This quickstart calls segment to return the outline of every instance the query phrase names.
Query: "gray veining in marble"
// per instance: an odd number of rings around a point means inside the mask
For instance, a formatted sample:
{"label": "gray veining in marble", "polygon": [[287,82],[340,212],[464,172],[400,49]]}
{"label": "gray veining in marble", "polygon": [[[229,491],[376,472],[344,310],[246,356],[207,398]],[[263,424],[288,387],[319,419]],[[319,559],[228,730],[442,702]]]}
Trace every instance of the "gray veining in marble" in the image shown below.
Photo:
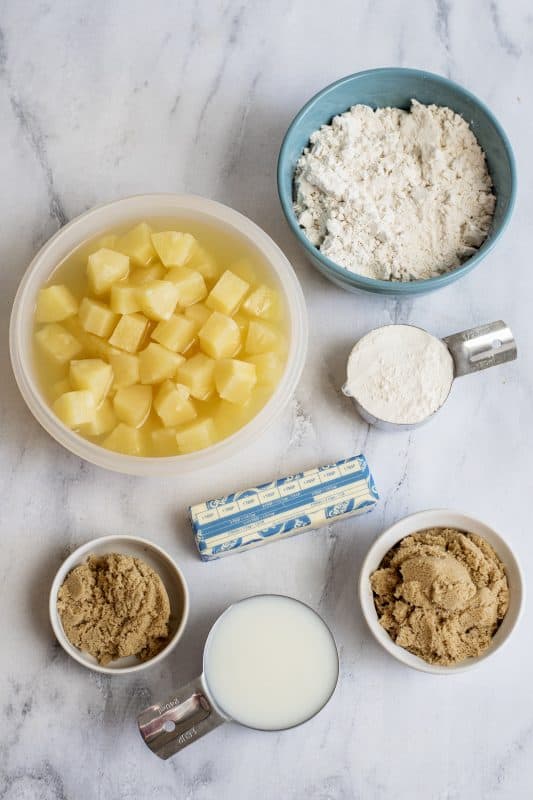
{"label": "gray veining in marble", "polygon": [[[533,365],[530,298],[533,294],[531,260],[533,11],[527,0],[342,0],[198,1],[4,0],[0,4],[0,161],[2,193],[0,224],[1,493],[0,800],[230,800],[525,800],[533,794],[533,695],[531,691],[531,613],[505,649],[477,671],[439,680],[399,666],[369,638],[357,606],[355,580],[362,557],[377,534],[398,517],[429,506],[450,506],[481,516],[510,538],[528,577],[533,567],[531,527]],[[39,428],[20,399],[9,368],[7,334],[10,306],[19,281],[34,251],[63,223],[96,203],[147,191],[196,192],[224,201],[256,220],[286,251],[302,282],[311,317],[310,353],[297,395],[275,427],[226,468],[179,479],[143,479],[107,474],[67,454]],[[281,138],[294,113],[313,93],[336,78],[361,69],[392,64],[427,68],[462,82],[490,105],[509,133],[517,154],[520,186],[516,212],[504,239],[481,267],[453,288],[407,303],[348,295],[326,283],[303,261],[285,225],[275,194],[275,163]],[[324,614],[340,645],[342,676],[332,703],[308,726],[281,734],[255,733],[227,724],[170,762],[159,762],[140,742],[133,720],[143,706],[198,673],[203,637],[222,608],[244,594],[261,591],[286,592],[311,603]],[[192,615],[182,645],[160,665],[137,677],[110,680],[88,672],[69,659],[54,641],[47,620],[47,590],[57,566],[69,550],[93,536],[127,531],[153,538],[178,558],[191,587]],[[424,429],[392,436],[366,427],[339,393],[346,356],[354,339],[370,327],[390,321],[411,321],[442,335],[501,317],[511,324],[519,344],[519,362],[458,381],[446,410]],[[383,498],[370,516],[213,564],[198,562],[185,517],[186,505],[211,495],[361,451],[367,455]]]}

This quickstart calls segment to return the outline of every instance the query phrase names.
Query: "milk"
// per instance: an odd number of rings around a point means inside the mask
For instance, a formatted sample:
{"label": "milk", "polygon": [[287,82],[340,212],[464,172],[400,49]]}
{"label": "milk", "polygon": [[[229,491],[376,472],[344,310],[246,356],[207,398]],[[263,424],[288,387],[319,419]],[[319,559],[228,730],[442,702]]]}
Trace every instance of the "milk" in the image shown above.
{"label": "milk", "polygon": [[338,655],[333,637],[323,621],[312,609],[292,598],[273,595],[250,597],[234,605],[218,620],[209,637],[204,656],[204,674],[208,689],[216,704],[225,714],[241,724],[264,730],[273,730],[291,727],[307,720],[320,710],[334,691],[338,674]]}

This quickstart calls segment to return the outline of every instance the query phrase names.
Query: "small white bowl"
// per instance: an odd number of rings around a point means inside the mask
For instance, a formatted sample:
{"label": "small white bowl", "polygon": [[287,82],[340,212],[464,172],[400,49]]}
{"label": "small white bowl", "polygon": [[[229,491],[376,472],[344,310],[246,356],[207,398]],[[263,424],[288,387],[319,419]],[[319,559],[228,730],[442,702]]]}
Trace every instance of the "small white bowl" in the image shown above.
{"label": "small white bowl", "polygon": [[[446,675],[458,673],[476,666],[499,650],[508,639],[518,622],[523,608],[525,592],[521,570],[514,553],[501,536],[483,522],[459,512],[443,509],[435,509],[415,513],[400,520],[380,535],[370,549],[362,565],[359,581],[359,595],[363,614],[373,636],[391,655],[404,664],[415,669],[437,675]],[[474,533],[485,539],[494,549],[503,563],[508,580],[510,597],[508,610],[488,649],[478,657],[466,660],[454,666],[443,666],[430,664],[402,647],[397,646],[379,622],[369,577],[379,566],[383,558],[390,549],[405,537],[416,532],[433,527],[450,527],[469,533]]]}
{"label": "small white bowl", "polygon": [[[106,469],[137,475],[172,474],[186,474],[221,463],[257,440],[287,405],[295,390],[305,363],[308,335],[307,311],[302,290],[292,266],[281,250],[265,232],[245,216],[223,204],[194,195],[149,194],[130,197],[91,209],[64,226],[44,245],[31,262],[21,282],[14,301],[10,324],[10,355],[15,378],[27,406],[44,429],[64,447],[81,458]],[[203,450],[171,457],[152,457],[130,456],[115,452],[87,440],[65,426],[51,409],[39,384],[34,364],[33,337],[35,304],[39,289],[43,286],[61,261],[81,243],[112,229],[150,219],[168,219],[186,225],[187,221],[200,222],[242,240],[258,253],[285,302],[288,320],[288,354],[284,372],[272,395],[254,418],[232,435]]]}
{"label": "small white bowl", "polygon": [[[189,593],[185,579],[180,569],[169,555],[161,548],[149,541],[141,538],[124,535],[117,535],[98,538],[88,542],[77,549],[65,560],[57,572],[52,584],[49,601],[49,611],[51,624],[57,640],[66,652],[79,663],[97,672],[113,675],[137,672],[151,666],[165,658],[177,644],[185,629],[189,612]],[[90,554],[102,555],[116,552],[141,559],[154,569],[160,577],[168,594],[171,612],[169,625],[170,629],[170,638],[166,646],[154,657],[144,662],[139,662],[135,656],[118,659],[105,666],[100,665],[94,657],[72,645],[65,635],[57,609],[57,598],[58,592],[68,573],[75,567],[84,563]]]}

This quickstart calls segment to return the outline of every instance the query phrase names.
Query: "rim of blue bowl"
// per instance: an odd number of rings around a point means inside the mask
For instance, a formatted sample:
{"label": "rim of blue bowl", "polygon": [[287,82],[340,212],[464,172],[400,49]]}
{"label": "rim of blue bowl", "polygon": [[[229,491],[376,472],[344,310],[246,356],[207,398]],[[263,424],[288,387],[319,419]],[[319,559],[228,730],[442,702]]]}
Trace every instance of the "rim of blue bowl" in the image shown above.
{"label": "rim of blue bowl", "polygon": [[[510,141],[502,126],[487,105],[471,92],[459,84],[439,74],[413,68],[393,67],[380,67],[349,74],[331,83],[313,95],[294,117],[283,138],[277,162],[277,183],[279,199],[287,222],[300,243],[309,254],[318,260],[343,282],[364,290],[386,294],[414,294],[423,287],[430,291],[445,286],[470,272],[484,257],[490,253],[509,224],[515,205],[517,187],[516,162]],[[485,241],[477,252],[458,267],[434,278],[418,279],[406,282],[375,279],[354,273],[339,265],[320,252],[309,240],[298,223],[293,207],[292,186],[292,177],[290,197],[287,198],[282,187],[282,173],[284,163],[287,159],[288,140],[294,128],[311,107],[315,105],[330,90],[354,79],[370,75],[401,72],[407,76],[430,79],[450,87],[481,108],[494,126],[503,143],[509,162],[511,177],[511,188],[507,210],[499,223],[497,231]]]}

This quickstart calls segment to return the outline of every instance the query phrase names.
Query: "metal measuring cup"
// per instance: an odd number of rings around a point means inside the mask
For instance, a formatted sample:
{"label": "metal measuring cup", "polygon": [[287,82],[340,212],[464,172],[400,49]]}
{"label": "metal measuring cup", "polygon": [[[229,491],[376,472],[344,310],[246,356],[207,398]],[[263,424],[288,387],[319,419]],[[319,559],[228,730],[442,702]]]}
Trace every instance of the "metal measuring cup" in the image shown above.
{"label": "metal measuring cup", "polygon": [[[517,346],[511,330],[505,322],[500,320],[482,325],[445,337],[441,341],[446,345],[453,359],[453,375],[448,393],[440,406],[423,420],[413,423],[398,423],[378,418],[366,409],[358,399],[351,394],[345,385],[342,390],[344,394],[353,400],[359,414],[366,422],[384,430],[411,430],[424,424],[438,412],[449,397],[454,380],[459,377],[486,369],[513,360],[517,359]],[[417,327],[421,330],[426,330],[416,326],[402,325],[402,327]]]}
{"label": "metal measuring cup", "polygon": [[[143,710],[137,719],[139,731],[145,743],[153,753],[163,759],[167,759],[224,723],[233,721],[246,727],[252,727],[231,717],[220,708],[209,687],[206,677],[206,656],[217,625],[238,604],[255,598],[279,596],[303,605],[315,614],[331,637],[333,649],[337,656],[337,673],[329,697],[306,718],[295,724],[277,729],[264,729],[273,732],[284,730],[304,724],[318,714],[330,700],[335,690],[338,679],[339,669],[338,653],[333,635],[323,619],[315,610],[295,598],[268,594],[247,597],[229,606],[216,620],[207,637],[203,652],[203,670],[201,675],[180,688],[164,701],[158,702]],[[259,728],[251,728],[255,730],[263,730]]]}

